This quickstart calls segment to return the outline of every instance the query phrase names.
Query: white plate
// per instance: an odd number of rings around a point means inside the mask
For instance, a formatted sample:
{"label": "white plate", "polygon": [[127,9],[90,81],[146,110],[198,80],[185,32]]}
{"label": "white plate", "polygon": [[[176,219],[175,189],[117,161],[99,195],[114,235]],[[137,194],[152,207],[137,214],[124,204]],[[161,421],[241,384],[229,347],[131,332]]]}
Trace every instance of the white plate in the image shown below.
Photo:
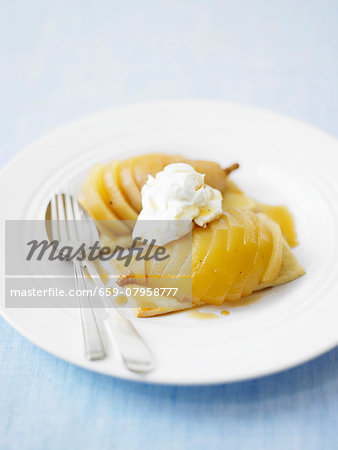
{"label": "white plate", "polygon": [[[176,101],[120,107],[86,117],[40,139],[32,144],[5,167],[0,177],[0,202],[3,219],[42,219],[47,199],[56,187],[75,180],[96,161],[122,158],[134,154],[153,151],[164,151],[184,154],[194,158],[217,160],[225,166],[236,161],[241,162],[241,169],[233,175],[235,180],[247,193],[263,202],[286,203],[295,216],[300,245],[294,252],[308,273],[301,279],[270,290],[261,299],[246,306],[227,308],[231,315],[211,320],[199,320],[187,312],[149,319],[133,319],[137,327],[150,345],[158,361],[158,369],[145,376],[138,376],[127,371],[109,348],[110,356],[103,361],[89,362],[83,357],[80,327],[76,311],[68,309],[6,309],[2,297],[1,314],[20,332],[37,345],[65,360],[95,371],[124,378],[160,383],[187,384],[204,384],[236,381],[273,373],[306,361],[334,347],[338,341],[338,260],[337,234],[338,224],[338,186],[337,177],[338,143],[331,137],[307,125],[271,112],[237,104],[197,101]],[[4,276],[4,255],[2,255],[1,269]]]}

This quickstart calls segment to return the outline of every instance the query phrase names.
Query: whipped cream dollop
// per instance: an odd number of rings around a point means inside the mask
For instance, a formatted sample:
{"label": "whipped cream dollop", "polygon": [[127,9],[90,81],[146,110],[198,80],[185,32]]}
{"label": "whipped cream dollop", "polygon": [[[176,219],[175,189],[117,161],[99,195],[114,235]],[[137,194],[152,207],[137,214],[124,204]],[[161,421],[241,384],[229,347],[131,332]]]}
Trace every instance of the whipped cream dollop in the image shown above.
{"label": "whipped cream dollop", "polygon": [[150,240],[156,239],[156,245],[163,245],[171,241],[181,238],[192,230],[193,221],[199,226],[204,227],[211,221],[219,217],[222,212],[222,195],[220,191],[209,186],[204,183],[205,175],[197,172],[189,164],[181,163],[177,163],[168,165],[154,177],[149,175],[146,183],[141,190],[142,200],[142,210],[139,215],[133,231],[133,239],[137,237]]}

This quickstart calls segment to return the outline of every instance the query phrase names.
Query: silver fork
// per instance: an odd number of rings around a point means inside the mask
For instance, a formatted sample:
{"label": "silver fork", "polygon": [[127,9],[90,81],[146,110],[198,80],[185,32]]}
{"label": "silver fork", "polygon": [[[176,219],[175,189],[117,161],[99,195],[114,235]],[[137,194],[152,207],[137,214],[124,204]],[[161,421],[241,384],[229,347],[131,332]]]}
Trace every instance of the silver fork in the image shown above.
{"label": "silver fork", "polygon": [[[46,229],[48,237],[51,242],[55,240],[59,241],[61,248],[67,245],[73,245],[80,240],[78,231],[75,220],[80,217],[80,213],[75,204],[70,201],[70,197],[61,193],[57,193],[52,198],[47,208],[46,215]],[[82,263],[74,258],[73,262],[76,290],[82,291],[84,295],[79,295],[78,298],[80,309],[80,314],[83,336],[85,357],[90,360],[98,360],[106,357],[106,353],[97,321],[93,309],[90,297],[84,293],[87,291],[84,271]]]}

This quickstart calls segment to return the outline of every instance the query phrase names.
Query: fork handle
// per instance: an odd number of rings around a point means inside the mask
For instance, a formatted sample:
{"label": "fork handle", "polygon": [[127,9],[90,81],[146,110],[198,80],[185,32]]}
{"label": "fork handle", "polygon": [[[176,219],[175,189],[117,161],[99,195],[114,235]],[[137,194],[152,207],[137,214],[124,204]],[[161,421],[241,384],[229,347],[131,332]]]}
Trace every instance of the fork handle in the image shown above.
{"label": "fork handle", "polygon": [[[156,361],[152,353],[147,345],[130,320],[120,313],[110,300],[110,303],[105,296],[100,296],[109,315],[105,319],[107,326],[112,334],[121,357],[126,367],[131,371],[139,373],[146,373],[152,371],[156,366]],[[105,291],[105,286],[94,264],[93,264],[85,260],[83,264],[94,282],[97,286]]]}
{"label": "fork handle", "polygon": [[106,322],[114,338],[121,357],[125,365],[130,371],[138,373],[147,373],[153,370],[156,366],[156,362],[150,350],[131,322],[115,310],[107,316]]}
{"label": "fork handle", "polygon": [[[101,337],[98,325],[89,296],[84,294],[78,296],[82,329],[85,354],[85,357],[90,360],[97,360],[105,358],[106,354]],[[77,290],[82,290],[86,289],[85,276],[82,265],[79,261],[74,261],[75,286]]]}

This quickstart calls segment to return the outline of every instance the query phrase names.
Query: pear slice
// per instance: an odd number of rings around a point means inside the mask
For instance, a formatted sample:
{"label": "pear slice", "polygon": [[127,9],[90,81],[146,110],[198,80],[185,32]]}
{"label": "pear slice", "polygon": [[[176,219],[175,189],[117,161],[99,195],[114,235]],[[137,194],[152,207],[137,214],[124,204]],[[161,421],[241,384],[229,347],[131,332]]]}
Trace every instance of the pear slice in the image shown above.
{"label": "pear slice", "polygon": [[[261,250],[258,247],[258,238],[259,226],[258,222],[255,222],[251,219],[253,214],[249,211],[243,211],[236,209],[231,209],[231,215],[237,216],[238,220],[242,222],[244,232],[242,248],[242,252],[240,260],[239,269],[226,295],[222,300],[231,301],[235,301],[241,298],[243,294],[244,287],[252,278],[255,273],[253,270],[257,252]],[[254,269],[258,271],[258,268]],[[264,265],[263,260],[262,263]]]}
{"label": "pear slice", "polygon": [[119,176],[121,188],[126,199],[134,210],[138,212],[141,211],[142,207],[141,191],[135,181],[133,174],[133,168],[134,158],[129,158],[120,162],[120,176]]}
{"label": "pear slice", "polygon": [[267,226],[271,232],[273,245],[272,252],[269,261],[268,265],[262,277],[261,282],[272,283],[279,275],[282,263],[283,247],[283,237],[281,233],[280,226],[262,213],[258,213],[257,215]]}
{"label": "pear slice", "polygon": [[[105,168],[103,176],[103,180],[105,188],[109,196],[109,202],[113,211],[121,220],[125,220],[136,221],[138,215],[135,210],[131,207],[125,198],[121,190],[119,178],[119,161],[113,161]],[[132,229],[133,224],[129,225]]]}
{"label": "pear slice", "polygon": [[121,222],[114,212],[108,207],[109,201],[103,183],[103,173],[106,167],[102,164],[98,163],[92,167],[83,184],[82,189],[83,194],[79,200],[84,209],[97,221],[103,225],[113,233],[117,235],[126,234],[128,229],[123,222]]}

